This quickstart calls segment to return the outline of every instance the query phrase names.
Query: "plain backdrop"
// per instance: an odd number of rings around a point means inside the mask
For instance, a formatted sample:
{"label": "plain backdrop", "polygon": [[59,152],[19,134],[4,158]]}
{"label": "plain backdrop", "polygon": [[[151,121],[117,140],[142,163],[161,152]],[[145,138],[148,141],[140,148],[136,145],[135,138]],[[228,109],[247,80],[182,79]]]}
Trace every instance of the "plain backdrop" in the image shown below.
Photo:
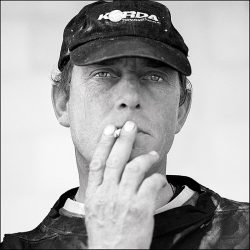
{"label": "plain backdrop", "polygon": [[[4,234],[30,230],[37,226],[47,214],[60,195],[67,190],[78,185],[78,176],[69,129],[63,128],[58,124],[52,109],[50,94],[51,87],[50,74],[52,68],[56,66],[61,46],[63,29],[68,22],[88,1],[1,1],[1,241]],[[167,174],[188,175],[221,195],[234,200],[249,201],[249,140],[248,124],[249,118],[249,56],[249,1],[243,1],[164,1],[171,11],[173,23],[182,35],[190,50],[189,59],[192,65],[193,75],[189,78],[193,86],[193,99],[191,111],[186,123],[182,130],[177,136],[168,157]]]}

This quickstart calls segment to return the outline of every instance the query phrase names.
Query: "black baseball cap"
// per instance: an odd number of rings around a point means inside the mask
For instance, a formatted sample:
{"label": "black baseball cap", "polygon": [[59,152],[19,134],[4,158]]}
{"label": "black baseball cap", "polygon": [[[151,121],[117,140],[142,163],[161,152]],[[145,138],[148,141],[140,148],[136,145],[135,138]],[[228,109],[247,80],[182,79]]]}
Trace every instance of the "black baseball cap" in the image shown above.
{"label": "black baseball cap", "polygon": [[63,39],[58,66],[61,72],[70,59],[76,65],[87,65],[100,62],[105,60],[127,56],[132,56],[149,58],[163,62],[187,76],[191,75],[191,67],[188,58],[188,49],[182,37],[172,24],[170,12],[166,6],[152,0],[118,0],[108,1],[101,0],[85,6],[67,25],[64,30]]}

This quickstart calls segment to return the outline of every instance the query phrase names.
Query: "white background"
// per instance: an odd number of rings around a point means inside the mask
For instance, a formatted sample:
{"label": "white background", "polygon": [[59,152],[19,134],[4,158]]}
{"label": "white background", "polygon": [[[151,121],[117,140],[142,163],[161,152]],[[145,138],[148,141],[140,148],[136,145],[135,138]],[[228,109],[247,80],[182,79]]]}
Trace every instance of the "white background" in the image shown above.
{"label": "white background", "polygon": [[[63,29],[68,22],[87,2],[63,1],[26,2],[4,1],[1,6],[1,132],[1,241],[4,234],[30,230],[37,226],[47,214],[61,193],[78,185],[78,177],[69,130],[58,125],[52,109],[50,97],[50,71],[57,63],[61,46]],[[190,50],[190,57],[193,73],[190,78],[194,92],[191,112],[181,133],[177,135],[168,159],[167,174],[188,175],[204,185],[229,198],[247,202],[249,198],[248,126],[249,76],[249,2],[232,1],[190,2],[165,2],[171,11],[174,25],[183,36]]]}

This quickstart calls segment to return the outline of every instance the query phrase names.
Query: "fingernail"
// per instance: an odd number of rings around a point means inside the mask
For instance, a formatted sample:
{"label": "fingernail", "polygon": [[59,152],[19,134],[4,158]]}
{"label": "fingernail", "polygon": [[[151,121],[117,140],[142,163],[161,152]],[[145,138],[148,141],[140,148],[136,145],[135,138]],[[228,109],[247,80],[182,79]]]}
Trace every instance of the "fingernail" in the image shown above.
{"label": "fingernail", "polygon": [[104,130],[104,134],[107,135],[113,135],[113,134],[115,130],[115,126],[113,125],[108,125]]}
{"label": "fingernail", "polygon": [[150,152],[149,153],[149,154],[155,156],[159,157],[159,155],[156,151],[152,151]]}
{"label": "fingernail", "polygon": [[135,124],[133,122],[129,121],[127,121],[124,126],[124,130],[128,132],[132,131],[135,127]]}

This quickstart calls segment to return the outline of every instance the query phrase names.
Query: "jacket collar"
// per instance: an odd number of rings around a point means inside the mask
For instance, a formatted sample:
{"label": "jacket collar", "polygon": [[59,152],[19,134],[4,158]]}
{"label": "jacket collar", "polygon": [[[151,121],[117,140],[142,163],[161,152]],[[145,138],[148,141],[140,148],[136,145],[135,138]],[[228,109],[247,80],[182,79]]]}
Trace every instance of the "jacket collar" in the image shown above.
{"label": "jacket collar", "polygon": [[[155,214],[155,225],[153,237],[158,237],[164,234],[167,234],[171,232],[177,232],[193,224],[201,224],[210,219],[213,215],[220,198],[218,194],[217,194],[195,181],[191,178],[184,176],[170,175],[165,176],[171,184],[176,185],[186,185],[193,190],[199,193],[199,197],[197,201],[196,206],[187,205],[169,210],[159,214]],[[65,234],[73,233],[78,234],[82,234],[86,235],[86,229],[84,221],[84,218],[70,217],[65,216],[60,214],[59,211],[64,205],[68,198],[73,198],[77,192],[78,187],[69,190],[60,196],[45,219],[44,222],[47,226],[53,227],[55,230]]]}

